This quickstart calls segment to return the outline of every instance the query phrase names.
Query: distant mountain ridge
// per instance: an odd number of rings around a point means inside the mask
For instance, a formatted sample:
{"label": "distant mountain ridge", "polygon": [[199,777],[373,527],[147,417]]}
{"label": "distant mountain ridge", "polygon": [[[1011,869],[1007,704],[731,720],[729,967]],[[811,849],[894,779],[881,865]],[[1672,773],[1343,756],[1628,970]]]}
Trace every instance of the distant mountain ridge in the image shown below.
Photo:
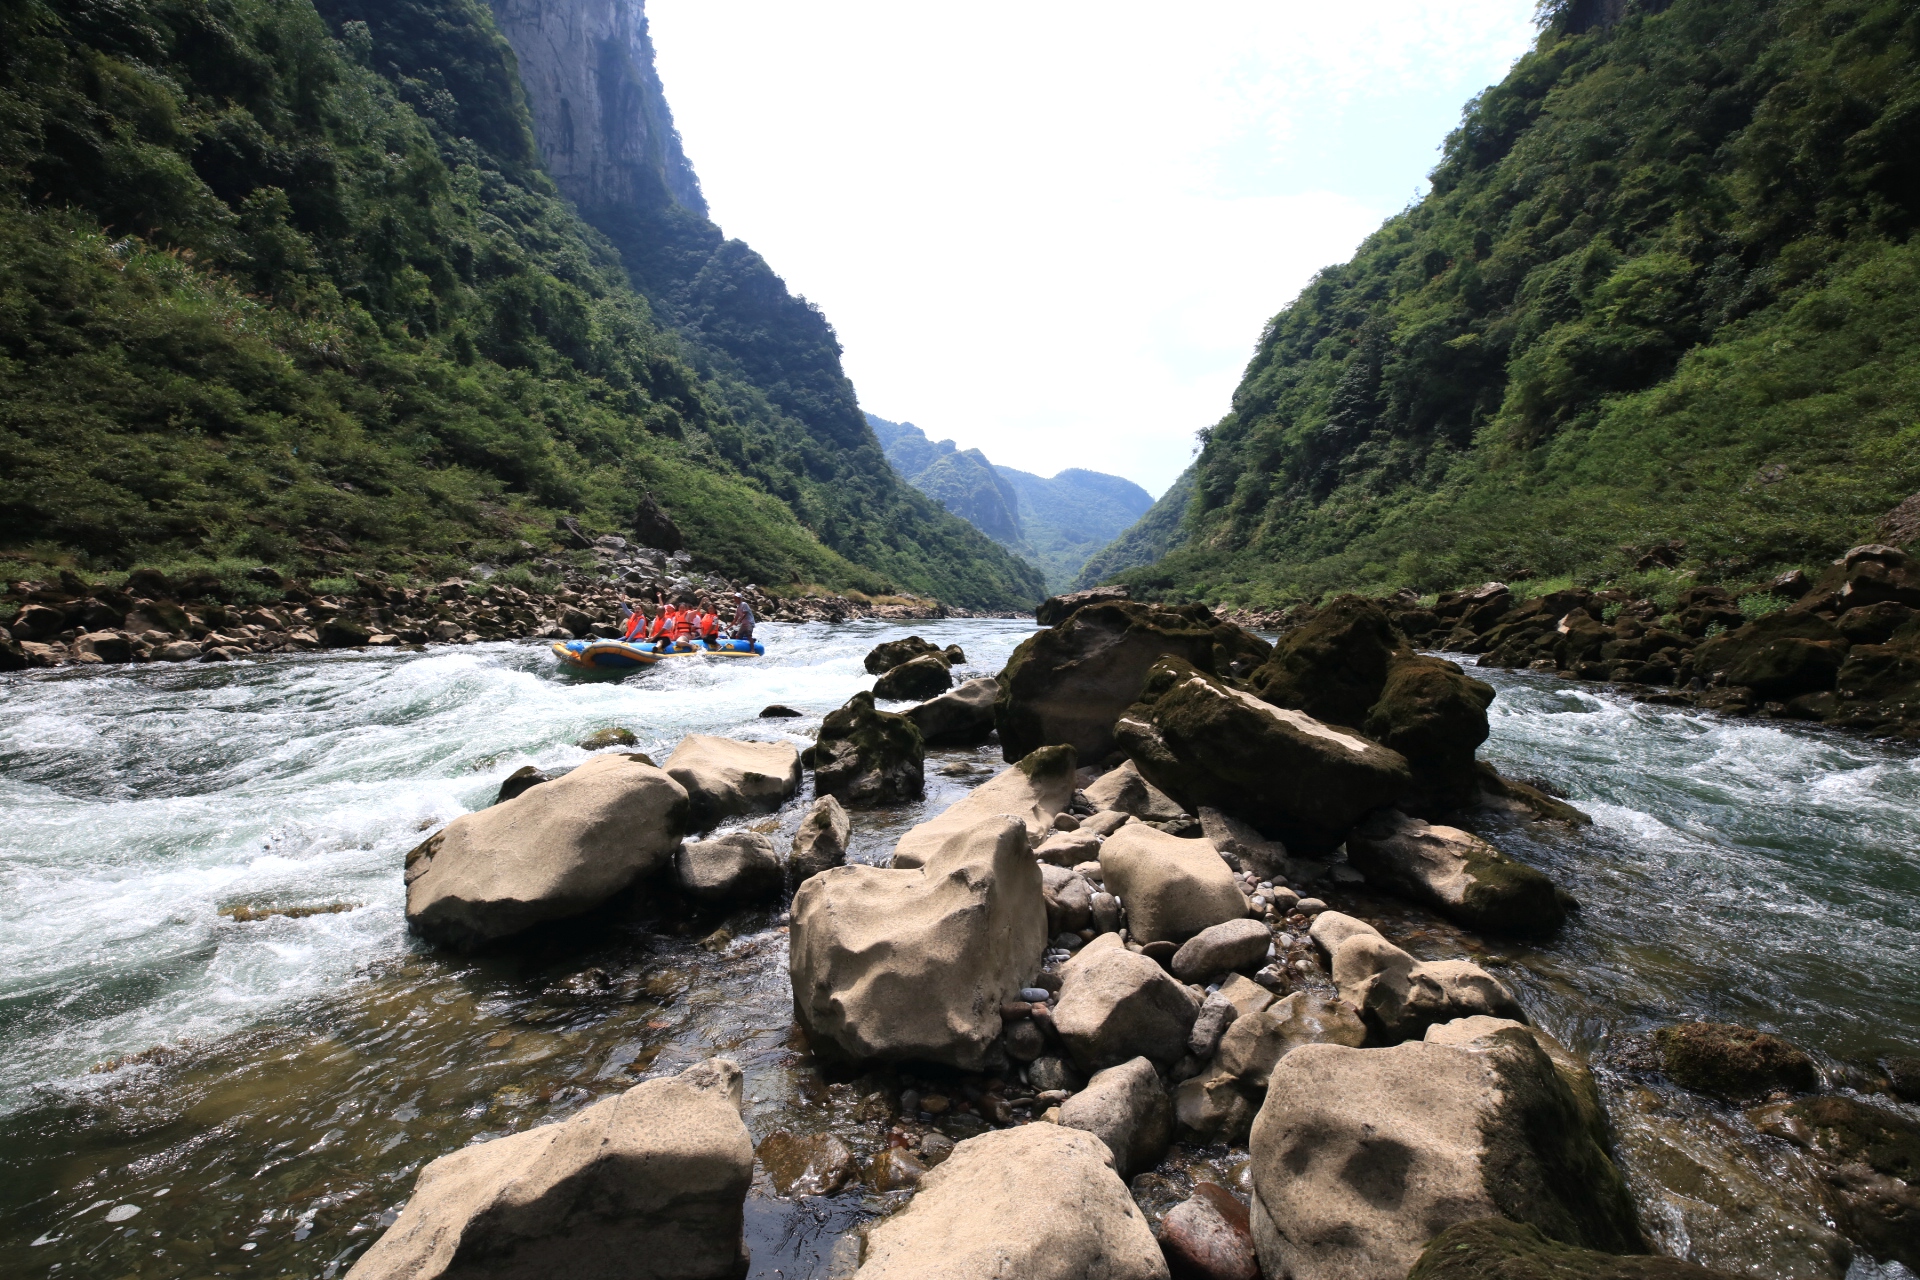
{"label": "distant mountain ridge", "polygon": [[1068,590],[1090,558],[1131,526],[1154,505],[1151,494],[1125,478],[1078,468],[1065,469],[1050,478],[994,464],[978,449],[960,450],[952,440],[932,441],[914,424],[890,422],[870,413],[866,417],[892,466],[906,481],[1043,571],[1049,593]]}

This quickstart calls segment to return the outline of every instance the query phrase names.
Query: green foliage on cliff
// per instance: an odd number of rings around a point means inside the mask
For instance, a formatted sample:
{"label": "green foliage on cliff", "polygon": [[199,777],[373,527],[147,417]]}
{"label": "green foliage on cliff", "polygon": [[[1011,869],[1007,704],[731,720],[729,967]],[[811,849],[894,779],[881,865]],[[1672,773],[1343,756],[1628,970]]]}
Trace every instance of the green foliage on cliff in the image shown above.
{"label": "green foliage on cliff", "polygon": [[704,369],[631,286],[619,255],[560,200],[540,167],[510,51],[472,0],[398,4],[322,16],[308,0],[127,0],[62,4],[0,0],[0,475],[0,548],[112,568],[140,559],[249,557],[311,571],[329,554],[397,569],[515,556],[523,538],[544,549],[560,512],[579,515],[588,530],[626,532],[639,492],[650,489],[705,564],[771,585],[807,581],[874,592],[906,587],[969,605],[1013,605],[1032,593],[1002,550],[893,481],[870,435],[843,454],[756,409],[770,394],[749,380]]}
{"label": "green foliage on cliff", "polygon": [[1581,4],[1550,5],[1537,47],[1467,109],[1423,200],[1372,235],[1351,262],[1325,270],[1267,327],[1226,418],[1205,434],[1176,548],[1152,565],[1118,574],[1146,591],[1263,603],[1344,588],[1439,588],[1470,580],[1610,573],[1648,544],[1684,540],[1684,563],[1708,577],[1736,578],[1813,560],[1872,534],[1876,518],[1920,486],[1920,185],[1920,8],[1895,0],[1638,0],[1616,26],[1577,30]]}

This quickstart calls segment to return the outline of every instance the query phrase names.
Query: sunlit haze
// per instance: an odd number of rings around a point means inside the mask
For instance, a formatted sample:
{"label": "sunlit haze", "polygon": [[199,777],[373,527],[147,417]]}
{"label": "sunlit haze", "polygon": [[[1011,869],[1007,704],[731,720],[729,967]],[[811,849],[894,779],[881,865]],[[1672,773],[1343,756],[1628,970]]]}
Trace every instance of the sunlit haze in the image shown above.
{"label": "sunlit haze", "polygon": [[1370,230],[1417,196],[1466,100],[1500,77],[1532,39],[1533,0],[1375,0],[1372,4],[1216,3],[1185,5],[984,2],[966,6],[777,0],[653,0],[648,6],[664,88],[718,224],[757,249],[835,324],[863,408],[1044,476],[1071,465],[1118,473],[1159,494],[1191,459],[1195,431],[1221,417],[1262,327],[1320,267],[1345,259]]}

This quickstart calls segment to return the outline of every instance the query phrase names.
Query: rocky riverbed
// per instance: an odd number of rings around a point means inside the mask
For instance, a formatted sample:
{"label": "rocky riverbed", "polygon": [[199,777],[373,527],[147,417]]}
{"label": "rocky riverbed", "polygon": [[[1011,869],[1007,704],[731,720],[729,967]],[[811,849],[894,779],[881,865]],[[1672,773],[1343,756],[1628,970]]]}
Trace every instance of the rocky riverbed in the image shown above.
{"label": "rocky riverbed", "polygon": [[[1905,1116],[1888,1070],[1920,1035],[1896,974],[1920,957],[1911,838],[1920,828],[1920,780],[1906,755],[1803,731],[1705,721],[1688,709],[1639,706],[1543,675],[1499,672],[1484,755],[1508,777],[1546,783],[1595,819],[1546,821],[1505,793],[1474,807],[1470,834],[1580,902],[1557,931],[1483,933],[1460,924],[1461,903],[1420,894],[1302,828],[1278,863],[1267,836],[1165,796],[1139,768],[1008,771],[1001,743],[924,746],[920,796],[869,809],[850,797],[846,878],[925,875],[884,868],[958,802],[1033,819],[1012,841],[1060,851],[1035,867],[1037,989],[1010,991],[975,1059],[850,1062],[834,1026],[794,1015],[801,938],[820,911],[805,901],[701,902],[693,869],[661,870],[682,888],[472,957],[405,940],[400,868],[405,852],[463,811],[482,813],[509,774],[645,752],[671,776],[688,732],[809,749],[850,691],[876,680],[866,654],[905,630],[859,624],[770,628],[765,666],[691,665],[613,684],[567,680],[535,649],[499,644],[412,654],[375,651],[13,677],[17,717],[0,741],[18,905],[1,921],[14,972],[1,1229],[32,1268],[161,1274],[341,1273],[390,1224],[423,1163],[479,1140],[585,1115],[593,1102],[723,1056],[743,1068],[738,1109],[755,1156],[742,1213],[753,1275],[850,1273],[861,1247],[874,1274],[926,1274],[912,1203],[976,1184],[988,1133],[1097,1132],[1132,1194],[1108,1208],[1172,1251],[1235,1235],[1233,1204],[1282,1205],[1280,1189],[1261,1190],[1249,1053],[1310,1018],[1315,1053],[1460,1055],[1426,1031],[1396,1048],[1350,1048],[1409,1016],[1378,978],[1397,970],[1481,1006],[1414,1013],[1430,1026],[1517,1012],[1592,1071],[1637,1223],[1662,1250],[1739,1273],[1835,1276],[1873,1256],[1833,1222],[1833,1118],[1765,1112],[1767,1091],[1785,1089],[1785,1107],[1835,1097]],[[1761,1027],[1811,1055],[1755,1099],[1687,1088],[1656,1032],[1701,1018]],[[1191,1002],[1183,1041],[1105,1065],[1115,984]],[[1072,1143],[1004,1156],[1044,1172],[1007,1213],[1065,1228],[1049,1195],[1100,1196],[1101,1178]],[[920,628],[960,681],[1000,671],[1030,626],[939,621]],[[784,853],[818,809],[806,784],[771,811],[722,822]],[[1195,948],[1193,908],[1257,926],[1259,956],[1225,934]],[[1245,1003],[1212,1044],[1192,1045],[1212,988]],[[1114,1123],[1157,1097],[1167,1106],[1167,1149]],[[854,787],[875,717],[908,705],[883,701],[845,723]],[[615,725],[636,738],[591,754],[571,744]],[[929,737],[967,733],[959,713],[918,717]],[[1374,842],[1431,840],[1439,827],[1388,830]],[[1180,715],[1146,713],[1176,748]],[[804,714],[763,721],[771,702]]]}

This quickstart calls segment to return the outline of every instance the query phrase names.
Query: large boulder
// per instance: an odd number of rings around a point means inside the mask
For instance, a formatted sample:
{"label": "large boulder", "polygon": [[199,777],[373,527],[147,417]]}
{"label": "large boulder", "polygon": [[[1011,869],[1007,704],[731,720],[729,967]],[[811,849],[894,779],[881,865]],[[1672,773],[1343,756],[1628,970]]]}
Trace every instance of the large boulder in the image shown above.
{"label": "large boulder", "polygon": [[1478,1015],[1527,1021],[1511,991],[1485,971],[1467,961],[1419,961],[1369,928],[1340,940],[1332,955],[1332,976],[1342,999],[1359,1011],[1373,1043],[1390,1045],[1423,1035],[1430,1025]]}
{"label": "large boulder", "polygon": [[1207,927],[1184,942],[1173,957],[1170,966],[1175,976],[1186,982],[1204,982],[1231,971],[1255,968],[1265,961],[1272,943],[1272,935],[1262,921],[1244,916]]}
{"label": "large boulder", "polygon": [[1033,1124],[982,1134],[959,1143],[947,1159],[926,1176],[908,1207],[869,1229],[857,1280],[1168,1280],[1168,1270],[1153,1232],[1112,1165],[1112,1154],[1100,1139],[1078,1129],[1046,1124]]}
{"label": "large boulder", "polygon": [[1545,1237],[1536,1227],[1503,1218],[1484,1218],[1450,1227],[1430,1242],[1405,1280],[1736,1280],[1733,1274],[1671,1257],[1642,1255],[1620,1256],[1563,1244]]}
{"label": "large boulder", "polygon": [[1286,708],[1301,711],[1321,722],[1359,730],[1366,722],[1387,681],[1389,667],[1397,657],[1412,656],[1405,641],[1377,603],[1355,595],[1342,595],[1324,607],[1309,623],[1282,636],[1268,659],[1248,677],[1248,685],[1260,698]]}
{"label": "large boulder", "polygon": [[1039,867],[1031,856],[1026,828],[1015,818],[989,817],[951,834],[920,868],[902,869],[852,865],[831,868],[802,883],[791,906],[790,967],[796,1017],[818,1050],[860,1061],[925,1061],[978,1071],[1002,1029],[1000,1006],[1026,987],[1039,969],[1047,925]]}
{"label": "large boulder", "polygon": [[999,694],[999,683],[990,676],[968,681],[903,713],[919,728],[925,744],[932,746],[969,746],[984,743],[995,732],[994,707]]}
{"label": "large boulder", "polygon": [[1142,943],[1161,941],[1182,942],[1212,926],[1247,917],[1248,903],[1228,867],[1206,840],[1173,836],[1144,824],[1130,823],[1109,836],[1100,848],[1099,859],[1106,890],[1122,899],[1132,937]]}
{"label": "large boulder", "polygon": [[1055,747],[1038,750],[989,780],[938,815],[910,829],[898,843],[891,864],[896,867],[918,867],[955,832],[971,829],[985,818],[1004,815],[1016,818],[1026,827],[1032,845],[1038,846],[1051,834],[1055,817],[1071,803],[1075,782],[1075,759],[1071,748]]}
{"label": "large boulder", "polygon": [[918,636],[910,636],[900,640],[884,642],[874,647],[864,659],[865,670],[872,675],[882,675],[906,663],[923,656],[943,657],[943,650]]}
{"label": "large boulder", "polygon": [[1253,1232],[1266,1273],[1301,1280],[1348,1280],[1405,1275],[1434,1236],[1456,1224],[1499,1216],[1536,1226],[1555,1241],[1610,1252],[1641,1252],[1646,1248],[1627,1187],[1550,1059],[1525,1029],[1507,1028],[1465,1044],[1408,1043],[1384,1049],[1360,1049],[1328,1044],[1302,1046],[1282,1058],[1269,1077],[1267,1097],[1252,1128]]}
{"label": "large boulder", "polygon": [[1277,707],[1211,677],[1179,659],[1165,659],[1154,665],[1138,699],[1115,724],[1116,736],[1146,778],[1193,812],[1206,805],[1248,822],[1263,833],[1279,838],[1295,853],[1324,853],[1336,848],[1366,812],[1395,803],[1413,784],[1405,758],[1350,731],[1325,724],[1300,711]]}
{"label": "large boulder", "polygon": [[743,1237],[743,1203],[753,1177],[754,1148],[740,1114],[741,1072],[732,1062],[716,1058],[673,1077],[650,1080],[593,1105],[564,1121],[471,1145],[428,1163],[395,1222],[347,1272],[351,1280],[419,1280],[480,1275],[508,1280],[547,1280],[572,1276],[618,1276],[628,1280],[730,1280],[745,1275],[748,1259]]}
{"label": "large boulder", "polygon": [[1810,612],[1788,610],[1761,617],[1733,632],[1701,643],[1694,651],[1695,674],[1706,677],[1721,676],[1728,685],[1750,688],[1759,699],[1782,700],[1806,693],[1834,688],[1851,643],[1830,621]]}
{"label": "large boulder", "polygon": [[789,743],[739,741],[710,735],[688,734],[667,760],[664,770],[687,790],[694,829],[705,829],[733,816],[776,810],[799,788],[802,766],[797,749]]}
{"label": "large boulder", "polygon": [[917,657],[892,668],[879,677],[872,692],[876,698],[894,701],[931,699],[948,691],[952,685],[952,675],[943,655],[929,654]]}
{"label": "large boulder", "polygon": [[1179,804],[1145,779],[1132,761],[1126,761],[1098,778],[1084,789],[1088,801],[1096,811],[1110,811],[1128,814],[1147,822],[1164,822],[1183,817],[1185,812]]}
{"label": "large boulder", "polygon": [[831,795],[822,795],[814,802],[796,830],[788,862],[789,878],[796,884],[832,867],[844,864],[851,836],[851,821],[844,807]]}
{"label": "large boulder", "polygon": [[1064,621],[1075,611],[1090,604],[1126,601],[1130,598],[1130,589],[1123,585],[1097,587],[1047,598],[1035,610],[1035,620],[1042,627],[1053,627]]}
{"label": "large boulder", "polygon": [[1138,1057],[1093,1074],[1086,1087],[1062,1103],[1058,1121],[1062,1126],[1083,1130],[1101,1139],[1113,1154],[1114,1166],[1123,1178],[1130,1178],[1155,1166],[1165,1153],[1172,1137],[1172,1113],[1168,1095],[1151,1060]]}
{"label": "large boulder", "polygon": [[919,798],[924,793],[924,744],[917,728],[904,716],[876,709],[871,692],[862,691],[824,718],[816,742],[801,755],[802,763],[815,771],[815,790],[818,795],[833,795],[850,804],[892,804]]}
{"label": "large boulder", "polygon": [[1162,657],[1175,656],[1204,671],[1227,673],[1247,669],[1265,659],[1270,647],[1249,632],[1217,620],[1201,605],[1173,609],[1121,601],[1084,605],[1056,627],[1040,631],[1019,646],[998,678],[1002,690],[995,714],[1006,759],[1015,760],[1044,745],[1073,745],[1080,759],[1100,763],[1115,750],[1114,722],[1138,696],[1149,669]]}
{"label": "large boulder", "polygon": [[1374,885],[1428,905],[1466,927],[1490,933],[1532,935],[1552,932],[1565,916],[1562,893],[1546,875],[1506,856],[1482,839],[1454,827],[1433,825],[1389,809],[1376,811],[1356,827],[1347,839],[1348,860]]}
{"label": "large boulder", "polygon": [[1053,1017],[1055,1028],[1073,1060],[1082,1071],[1093,1072],[1143,1056],[1166,1068],[1182,1058],[1201,1002],[1150,958],[1117,946],[1094,945],[1063,968],[1061,989]]}
{"label": "large boulder", "polygon": [[505,802],[458,818],[407,854],[405,876],[409,928],[431,940],[467,948],[516,934],[536,924],[588,912],[670,862],[685,830],[688,806],[686,789],[666,773],[630,756],[603,755]]}
{"label": "large boulder", "polygon": [[691,898],[710,903],[752,902],[777,897],[784,887],[785,871],[773,843],[766,835],[752,831],[734,831],[709,840],[686,843],[675,857],[675,870],[679,885]]}
{"label": "large boulder", "polygon": [[1480,787],[1475,768],[1475,754],[1490,732],[1487,710],[1496,695],[1493,687],[1466,674],[1458,665],[1440,658],[1399,653],[1388,665],[1385,683],[1360,727],[1367,736],[1407,758],[1426,809],[1435,812],[1470,806]]}

